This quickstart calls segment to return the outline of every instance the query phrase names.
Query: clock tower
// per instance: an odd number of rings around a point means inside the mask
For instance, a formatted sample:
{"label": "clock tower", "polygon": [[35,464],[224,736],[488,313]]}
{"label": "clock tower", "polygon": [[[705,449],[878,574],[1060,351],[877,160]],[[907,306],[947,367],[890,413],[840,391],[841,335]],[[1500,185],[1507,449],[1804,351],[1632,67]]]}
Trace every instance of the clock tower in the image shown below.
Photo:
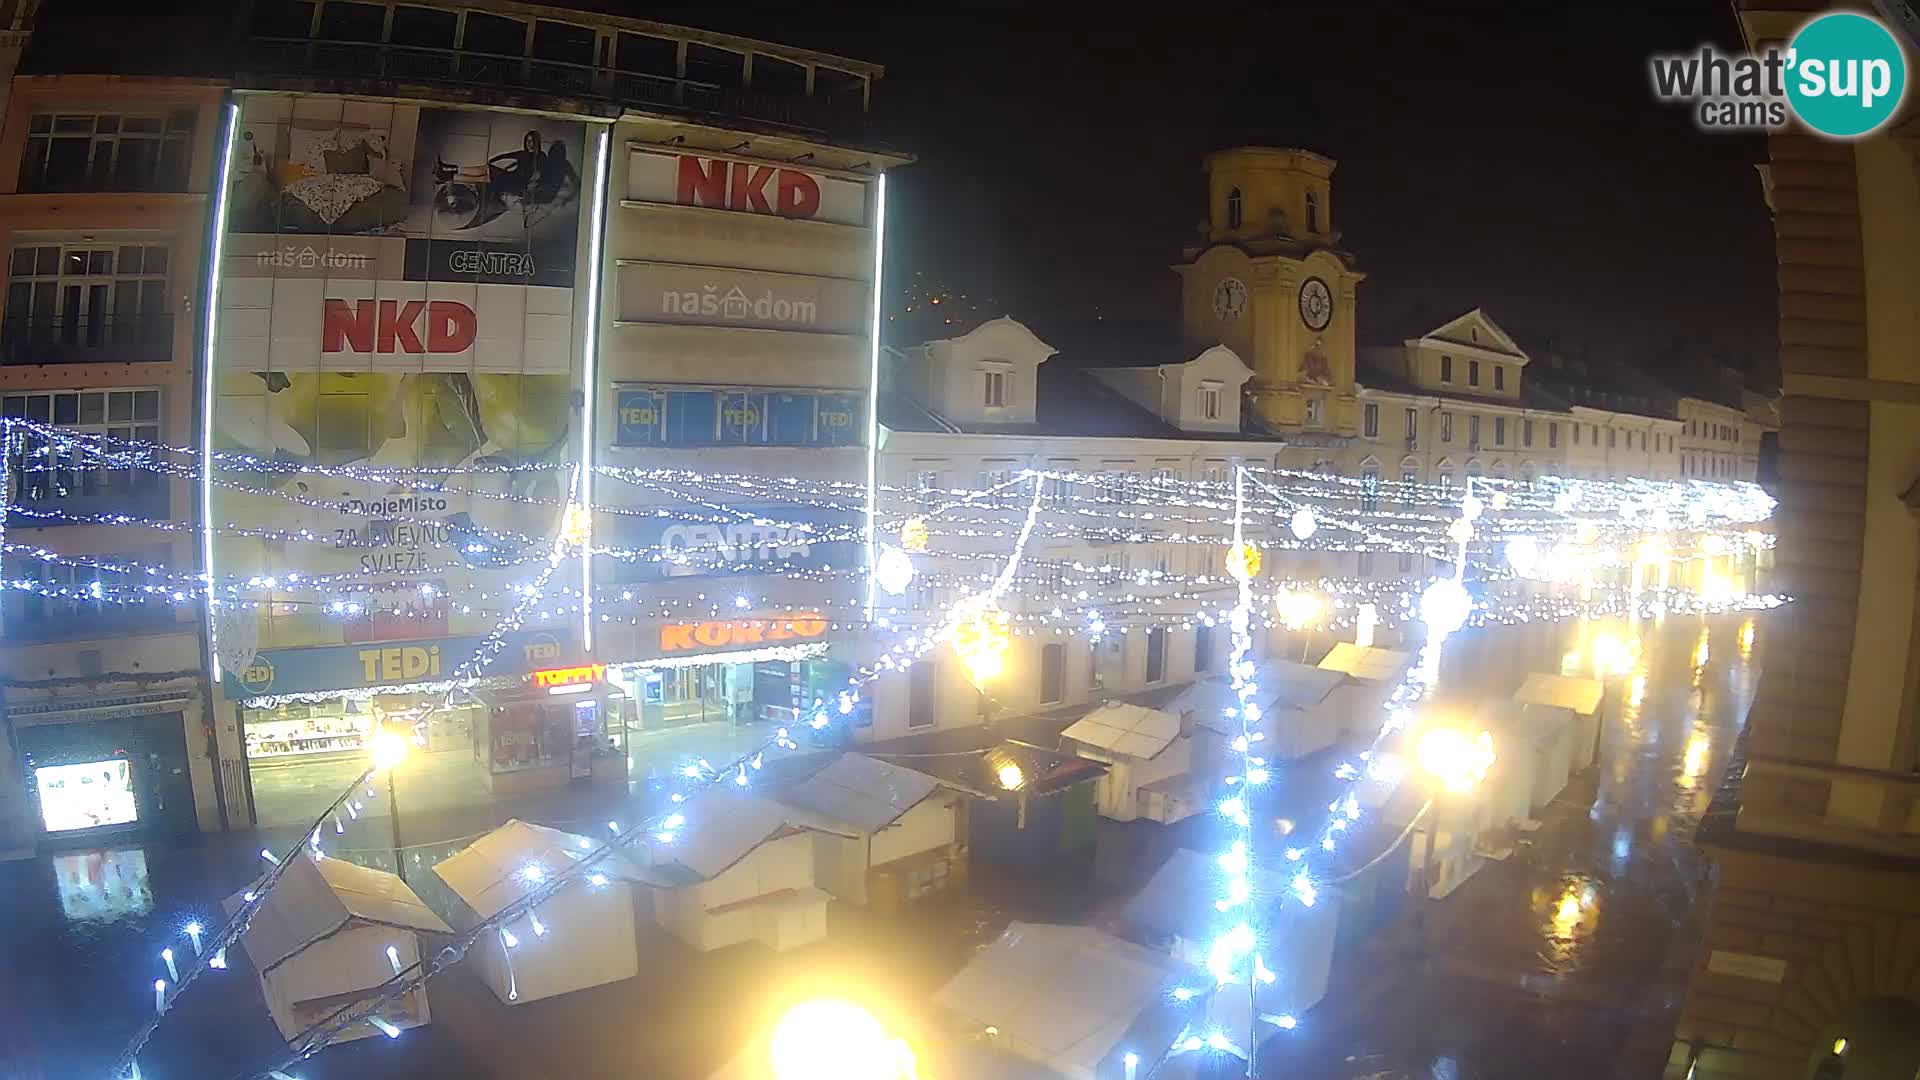
{"label": "clock tower", "polygon": [[1250,388],[1254,419],[1272,430],[1351,436],[1357,433],[1358,408],[1355,396],[1355,292],[1364,275],[1353,268],[1353,257],[1338,248],[1339,232],[1332,227],[1330,189],[1334,160],[1300,149],[1248,146],[1214,152],[1204,160],[1208,179],[1208,211],[1201,242],[1187,247],[1174,269],[1182,278],[1183,331],[1192,344],[1225,344],[1239,354],[1255,373]]}

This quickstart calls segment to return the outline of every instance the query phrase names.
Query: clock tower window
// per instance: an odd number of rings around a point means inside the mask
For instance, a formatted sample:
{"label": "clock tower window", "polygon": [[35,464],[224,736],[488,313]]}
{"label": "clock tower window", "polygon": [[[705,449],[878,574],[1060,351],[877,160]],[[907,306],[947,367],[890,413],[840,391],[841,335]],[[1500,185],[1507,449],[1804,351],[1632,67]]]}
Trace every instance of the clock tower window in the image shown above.
{"label": "clock tower window", "polygon": [[1243,199],[1241,191],[1236,187],[1229,190],[1226,202],[1226,215],[1227,229],[1238,229],[1242,227],[1243,219]]}
{"label": "clock tower window", "polygon": [[1306,226],[1308,233],[1317,234],[1321,232],[1320,217],[1320,206],[1318,193],[1314,191],[1307,191],[1306,196]]}

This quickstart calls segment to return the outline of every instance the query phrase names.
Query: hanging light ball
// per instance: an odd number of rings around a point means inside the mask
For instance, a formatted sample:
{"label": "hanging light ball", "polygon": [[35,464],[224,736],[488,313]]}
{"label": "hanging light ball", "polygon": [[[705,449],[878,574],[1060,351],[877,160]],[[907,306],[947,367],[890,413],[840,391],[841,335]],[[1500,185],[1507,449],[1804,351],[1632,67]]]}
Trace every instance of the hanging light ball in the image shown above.
{"label": "hanging light ball", "polygon": [[1461,583],[1450,578],[1444,578],[1434,582],[1422,595],[1420,603],[1421,618],[1431,633],[1443,637],[1456,631],[1464,625],[1473,606],[1471,597]]}
{"label": "hanging light ball", "polygon": [[929,534],[926,519],[916,516],[908,519],[902,523],[900,531],[900,547],[909,552],[926,552],[928,545]]}
{"label": "hanging light ball", "polygon": [[1447,534],[1450,540],[1458,544],[1464,544],[1470,541],[1474,535],[1474,529],[1469,519],[1463,517],[1453,520],[1448,527]]}
{"label": "hanging light ball", "polygon": [[1262,552],[1248,543],[1240,543],[1230,548],[1226,560],[1226,566],[1229,573],[1236,581],[1247,582],[1258,576],[1263,562]]}
{"label": "hanging light ball", "polygon": [[1579,485],[1570,485],[1556,494],[1554,501],[1554,511],[1561,513],[1571,512],[1580,500],[1581,494]]}
{"label": "hanging light ball", "polygon": [[1515,573],[1523,577],[1534,577],[1539,565],[1541,552],[1537,540],[1530,536],[1516,536],[1508,540],[1505,546],[1505,552],[1508,563]]}
{"label": "hanging light ball", "polygon": [[1464,519],[1470,521],[1477,519],[1482,513],[1485,508],[1483,501],[1477,496],[1468,493],[1463,499],[1461,505],[1461,512]]}
{"label": "hanging light ball", "polygon": [[1509,495],[1504,491],[1495,491],[1490,498],[1490,505],[1493,510],[1498,511],[1503,511],[1507,509],[1509,504]]}
{"label": "hanging light ball", "polygon": [[1317,529],[1317,522],[1311,510],[1303,507],[1294,511],[1289,524],[1290,530],[1296,539],[1304,541],[1311,537]]}
{"label": "hanging light ball", "polygon": [[884,547],[874,569],[874,581],[889,595],[900,595],[907,590],[916,572],[911,560],[905,552],[889,545]]}

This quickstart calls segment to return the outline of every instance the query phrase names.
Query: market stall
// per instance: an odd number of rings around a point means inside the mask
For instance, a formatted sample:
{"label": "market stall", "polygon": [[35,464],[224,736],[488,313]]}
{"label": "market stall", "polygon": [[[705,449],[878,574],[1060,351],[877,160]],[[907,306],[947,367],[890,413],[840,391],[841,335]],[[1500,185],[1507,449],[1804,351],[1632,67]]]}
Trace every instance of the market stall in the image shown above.
{"label": "market stall", "polygon": [[[290,1039],[366,991],[416,963],[423,954],[419,934],[451,934],[451,929],[396,875],[328,857],[316,860],[303,851],[284,872],[258,909],[240,941],[258,976],[269,1012],[282,1035]],[[431,1019],[424,983],[382,1006],[376,1016],[395,1031],[425,1024]],[[385,1031],[370,1022],[347,1027],[340,1038],[355,1039]],[[223,905],[229,915],[240,910],[251,892],[228,896]]]}
{"label": "market stall", "polygon": [[1377,733],[1385,719],[1384,707],[1413,664],[1409,653],[1343,642],[1335,645],[1317,665],[1320,669],[1341,672],[1347,678],[1330,692],[1332,706],[1340,714],[1344,731],[1370,737]]}
{"label": "market stall", "polygon": [[1571,726],[1571,771],[1579,772],[1591,767],[1596,757],[1601,724],[1599,710],[1605,691],[1604,684],[1596,679],[1532,672],[1513,697],[1528,713],[1557,713]]}
{"label": "market stall", "polygon": [[[504,922],[498,932],[482,937],[466,955],[470,965],[501,1000],[513,1005],[633,977],[638,971],[635,925],[636,897],[644,899],[641,870],[628,858],[614,853],[595,862],[583,881],[562,889],[523,916]],[[483,836],[462,851],[434,865],[433,870],[460,901],[459,921],[464,929],[488,919],[572,866],[597,845],[587,838],[515,819]]]}

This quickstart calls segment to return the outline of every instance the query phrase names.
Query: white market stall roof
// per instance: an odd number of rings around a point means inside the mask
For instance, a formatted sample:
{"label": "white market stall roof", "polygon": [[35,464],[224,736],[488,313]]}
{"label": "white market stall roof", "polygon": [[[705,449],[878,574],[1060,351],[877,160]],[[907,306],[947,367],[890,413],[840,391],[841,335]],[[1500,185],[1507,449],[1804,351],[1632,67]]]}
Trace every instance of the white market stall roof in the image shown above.
{"label": "white market stall roof", "polygon": [[[394,874],[331,858],[314,859],[304,851],[297,856],[256,911],[247,932],[247,951],[257,970],[264,971],[356,921],[414,931],[451,934],[453,930]],[[244,905],[245,892],[227,898],[223,906],[230,915]]]}
{"label": "white market stall roof", "polygon": [[[1124,918],[1133,925],[1159,933],[1194,939],[1208,939],[1219,930],[1221,915],[1215,906],[1221,875],[1216,858],[1188,848],[1177,849],[1124,908]],[[1256,896],[1273,897],[1284,895],[1286,886],[1277,873],[1257,867],[1249,877]]]}
{"label": "white market stall roof", "polygon": [[1596,712],[1604,693],[1604,685],[1597,680],[1580,677],[1532,672],[1514,695],[1514,701],[1523,705],[1541,705],[1565,708],[1582,715],[1591,715]]}
{"label": "white market stall roof", "polygon": [[935,994],[935,1003],[980,1028],[995,1026],[1004,1042],[1066,1075],[1090,1076],[1146,1009],[1161,1003],[1192,974],[1168,957],[1088,927],[1015,922],[998,939],[975,955],[959,973]]}
{"label": "white market stall roof", "polygon": [[846,753],[808,778],[778,793],[777,801],[831,822],[843,824],[867,833],[879,832],[945,785],[932,776],[857,753]]}
{"label": "white market stall roof", "polygon": [[714,879],[761,845],[785,833],[807,829],[836,832],[813,816],[726,784],[708,790],[683,804],[681,812],[687,821],[670,843],[650,844],[651,865],[641,872],[649,884],[672,887]]}
{"label": "white market stall roof", "polygon": [[[1254,676],[1257,690],[1253,701],[1264,708],[1311,709],[1321,704],[1346,676],[1340,671],[1313,667],[1282,659],[1270,659],[1257,668]],[[1163,710],[1179,715],[1192,712],[1196,724],[1224,734],[1239,734],[1239,724],[1225,716],[1227,708],[1239,708],[1239,699],[1229,679],[1221,678],[1192,684],[1166,705]]]}
{"label": "white market stall roof", "polygon": [[1179,714],[1121,702],[1109,702],[1096,709],[1064,730],[1061,736],[1117,754],[1142,759],[1154,758],[1180,735],[1181,719]]}
{"label": "white market stall roof", "polygon": [[1318,664],[1318,668],[1340,672],[1362,682],[1382,682],[1395,679],[1410,666],[1409,654],[1377,647],[1363,647],[1347,642],[1337,643]]}
{"label": "white market stall roof", "polygon": [[[563,872],[597,847],[599,843],[586,837],[515,819],[475,840],[469,847],[435,865],[432,870],[482,919],[486,919],[541,886],[550,876]],[[597,861],[593,868],[612,877],[634,882],[646,881],[638,865],[616,852]]]}

